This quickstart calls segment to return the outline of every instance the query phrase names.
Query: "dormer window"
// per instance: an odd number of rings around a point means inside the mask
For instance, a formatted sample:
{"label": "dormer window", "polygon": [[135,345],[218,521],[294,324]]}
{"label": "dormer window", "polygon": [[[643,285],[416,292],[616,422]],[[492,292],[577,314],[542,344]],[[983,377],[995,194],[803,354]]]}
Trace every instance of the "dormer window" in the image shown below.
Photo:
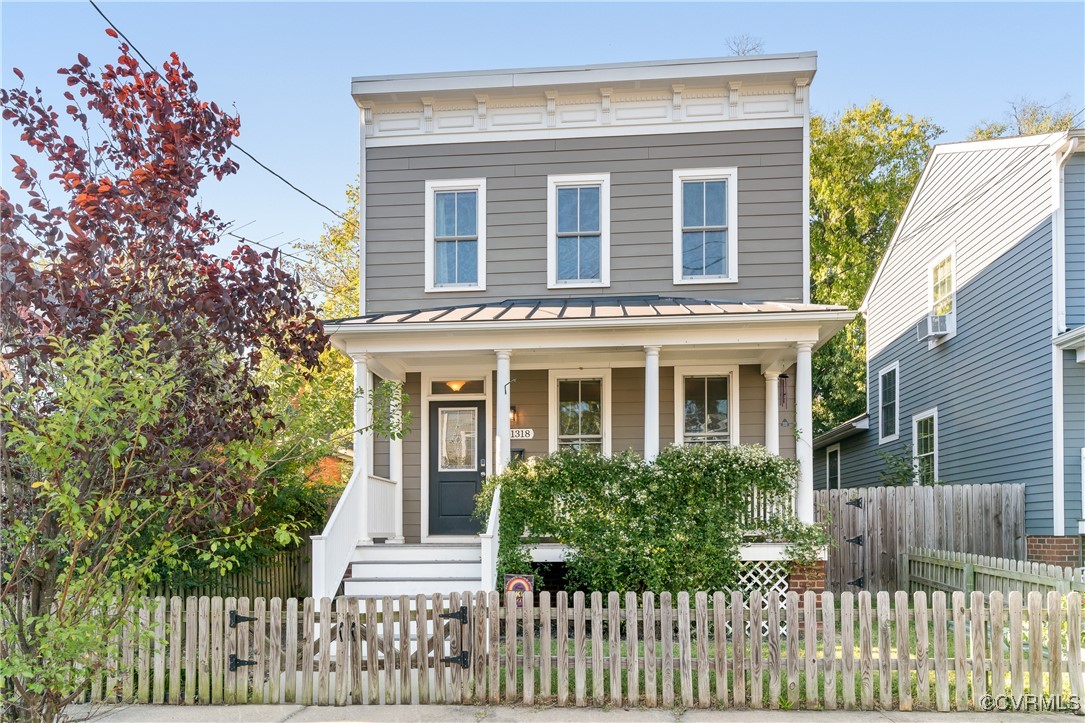
{"label": "dormer window", "polygon": [[427,292],[485,290],[485,179],[426,181],[425,268]]}
{"label": "dormer window", "polygon": [[676,170],[674,174],[673,231],[675,284],[707,283],[727,283],[737,281],[737,168]]}
{"label": "dormer window", "polygon": [[550,176],[548,187],[548,284],[549,288],[592,287],[604,287],[609,285],[609,227],[610,213],[609,174]]}

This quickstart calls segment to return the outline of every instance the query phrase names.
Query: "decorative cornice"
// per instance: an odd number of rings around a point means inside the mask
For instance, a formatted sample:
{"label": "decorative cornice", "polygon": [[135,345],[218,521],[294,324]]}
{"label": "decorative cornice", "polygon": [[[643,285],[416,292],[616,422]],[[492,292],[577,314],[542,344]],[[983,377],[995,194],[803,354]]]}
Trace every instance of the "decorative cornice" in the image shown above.
{"label": "decorative cornice", "polygon": [[434,99],[431,97],[422,97],[423,109],[423,130],[427,133],[432,133],[433,129],[433,107]]}
{"label": "decorative cornice", "polygon": [[556,106],[558,94],[557,91],[549,90],[545,92],[546,100],[546,123],[547,127],[555,127],[556,123]]}
{"label": "decorative cornice", "polygon": [[739,114],[739,92],[742,86],[742,81],[731,81],[728,83],[729,93],[730,117],[735,119]]}
{"label": "decorative cornice", "polygon": [[481,94],[477,94],[475,97],[477,105],[477,111],[480,130],[486,130],[487,126],[487,104],[488,96]]}
{"label": "decorative cornice", "polygon": [[672,84],[672,120],[677,121],[682,120],[682,94],[685,88],[685,84]]}

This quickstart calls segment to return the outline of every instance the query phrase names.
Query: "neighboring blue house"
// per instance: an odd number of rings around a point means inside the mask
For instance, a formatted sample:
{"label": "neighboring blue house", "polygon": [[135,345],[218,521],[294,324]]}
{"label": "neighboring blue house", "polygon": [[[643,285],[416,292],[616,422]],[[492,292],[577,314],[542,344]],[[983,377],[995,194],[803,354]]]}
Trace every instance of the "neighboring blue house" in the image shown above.
{"label": "neighboring blue house", "polygon": [[880,484],[887,454],[911,462],[917,482],[966,483],[1024,482],[1029,558],[1081,565],[1081,535],[1085,534],[1082,474],[1085,438],[1085,130],[943,145],[935,148],[861,307],[867,321],[867,413],[815,438],[815,483],[820,489]]}

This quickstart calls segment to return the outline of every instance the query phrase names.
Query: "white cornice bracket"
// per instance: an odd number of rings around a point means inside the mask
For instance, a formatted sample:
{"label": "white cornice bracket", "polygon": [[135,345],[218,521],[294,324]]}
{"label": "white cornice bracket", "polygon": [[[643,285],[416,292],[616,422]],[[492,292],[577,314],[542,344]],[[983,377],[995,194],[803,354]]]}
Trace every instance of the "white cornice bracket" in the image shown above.
{"label": "white cornice bracket", "polygon": [[362,120],[364,127],[364,132],[366,136],[372,136],[374,131],[373,124],[373,110],[374,104],[370,101],[363,101],[360,105],[362,112]]}
{"label": "white cornice bracket", "polygon": [[547,127],[556,127],[556,106],[558,94],[557,91],[551,90],[545,92],[546,102]]}
{"label": "white cornice bracket", "polygon": [[742,85],[742,81],[731,81],[728,83],[729,93],[729,104],[730,112],[729,117],[733,119],[738,117],[739,113],[739,92]]}
{"label": "white cornice bracket", "polygon": [[483,94],[479,94],[475,96],[477,104],[478,121],[480,130],[487,130],[487,110],[486,105],[488,100],[488,96]]}
{"label": "white cornice bracket", "polygon": [[810,79],[807,77],[800,77],[795,79],[795,115],[803,115],[805,106]]}
{"label": "white cornice bracket", "polygon": [[609,87],[600,89],[601,101],[601,117],[603,125],[611,123],[611,97],[613,89]]}
{"label": "white cornice bracket", "polygon": [[423,104],[424,132],[429,133],[433,133],[433,109],[434,97],[422,97],[421,100]]}
{"label": "white cornice bracket", "polygon": [[672,84],[672,120],[677,121],[682,120],[682,94],[685,87],[684,84]]}

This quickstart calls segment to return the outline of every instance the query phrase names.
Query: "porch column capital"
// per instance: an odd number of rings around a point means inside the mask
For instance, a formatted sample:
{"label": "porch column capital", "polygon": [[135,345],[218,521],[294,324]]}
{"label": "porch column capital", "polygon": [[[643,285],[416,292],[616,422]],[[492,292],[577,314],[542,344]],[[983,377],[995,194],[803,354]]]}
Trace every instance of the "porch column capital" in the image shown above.
{"label": "porch column capital", "polygon": [[801,341],[796,343],[796,347],[800,352],[804,351],[809,353],[813,350],[814,342],[810,341]]}
{"label": "porch column capital", "polygon": [[780,376],[780,372],[774,371],[767,371],[762,374],[767,381],[777,381]]}
{"label": "porch column capital", "polygon": [[644,348],[646,355],[653,356],[658,356],[661,350],[661,345],[645,345]]}
{"label": "porch column capital", "polygon": [[498,360],[507,360],[511,358],[511,349],[500,349],[495,351]]}

